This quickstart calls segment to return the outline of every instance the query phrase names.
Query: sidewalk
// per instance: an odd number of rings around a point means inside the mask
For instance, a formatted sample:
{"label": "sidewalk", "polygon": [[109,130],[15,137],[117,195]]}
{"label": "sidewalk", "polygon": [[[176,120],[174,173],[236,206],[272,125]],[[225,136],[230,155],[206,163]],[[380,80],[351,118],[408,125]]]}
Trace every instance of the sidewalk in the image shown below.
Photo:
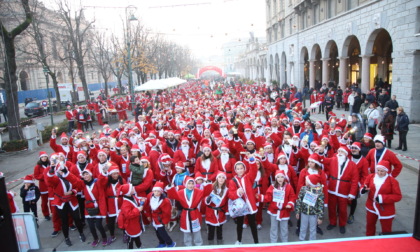
{"label": "sidewalk", "polygon": [[[391,151],[395,153],[402,163],[404,167],[414,171],[415,172],[419,173],[420,162],[412,159],[420,160],[420,124],[409,124],[409,130],[407,136],[407,147],[408,147],[407,151],[395,150],[396,147],[398,147],[399,138],[398,131],[397,133],[392,141]],[[350,114],[350,111],[344,111],[344,108],[338,109],[334,108],[333,111],[339,119],[344,114],[347,121]],[[311,114],[311,119],[315,121],[321,120],[322,121],[326,121],[326,117],[324,112],[324,114]]]}

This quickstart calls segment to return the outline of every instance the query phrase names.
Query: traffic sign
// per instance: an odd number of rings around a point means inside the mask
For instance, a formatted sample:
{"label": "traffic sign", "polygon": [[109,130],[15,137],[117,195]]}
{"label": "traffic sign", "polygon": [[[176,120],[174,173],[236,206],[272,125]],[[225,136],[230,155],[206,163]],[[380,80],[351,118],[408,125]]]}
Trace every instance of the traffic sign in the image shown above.
{"label": "traffic sign", "polygon": [[43,107],[47,107],[48,105],[47,101],[42,101],[42,105]]}

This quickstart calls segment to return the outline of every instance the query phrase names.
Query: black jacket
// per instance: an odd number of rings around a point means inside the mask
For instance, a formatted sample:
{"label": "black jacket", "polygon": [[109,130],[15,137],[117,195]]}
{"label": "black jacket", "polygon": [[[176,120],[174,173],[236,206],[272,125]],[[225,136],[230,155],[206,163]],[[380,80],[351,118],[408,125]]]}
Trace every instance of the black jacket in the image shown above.
{"label": "black jacket", "polygon": [[352,109],[352,113],[356,113],[356,114],[360,113],[360,109],[362,102],[362,100],[360,96],[358,95],[354,97],[354,101]]}
{"label": "black jacket", "polygon": [[409,129],[408,124],[409,126],[409,119],[406,113],[405,112],[401,112],[401,113],[397,115],[397,121],[396,130],[399,131],[408,131]]}

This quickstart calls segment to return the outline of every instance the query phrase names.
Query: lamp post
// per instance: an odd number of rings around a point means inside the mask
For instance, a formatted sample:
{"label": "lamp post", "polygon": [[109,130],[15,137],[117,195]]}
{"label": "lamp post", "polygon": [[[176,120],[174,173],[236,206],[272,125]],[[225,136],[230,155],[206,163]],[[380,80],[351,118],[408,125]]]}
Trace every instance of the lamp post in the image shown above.
{"label": "lamp post", "polygon": [[126,7],[126,11],[127,29],[127,48],[128,74],[128,81],[131,100],[131,109],[133,110],[135,109],[134,86],[133,88],[132,72],[131,51],[131,37],[130,22],[133,21],[137,21],[137,19],[134,15],[134,13],[137,9],[138,8],[132,5],[130,5]]}
{"label": "lamp post", "polygon": [[50,115],[51,121],[51,125],[54,125],[53,120],[53,113],[51,103],[51,97],[49,89],[49,69],[45,66],[44,65],[43,70],[44,74],[46,78],[46,82],[47,90],[49,105]]}

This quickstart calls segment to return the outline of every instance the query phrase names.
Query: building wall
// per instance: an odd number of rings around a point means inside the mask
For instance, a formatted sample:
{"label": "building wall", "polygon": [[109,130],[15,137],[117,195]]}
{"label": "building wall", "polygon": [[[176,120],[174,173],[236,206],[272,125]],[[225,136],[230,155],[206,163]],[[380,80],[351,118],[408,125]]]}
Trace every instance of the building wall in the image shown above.
{"label": "building wall", "polygon": [[[275,76],[276,58],[278,58],[278,65],[281,82],[291,83],[292,78],[298,87],[302,87],[304,82],[303,75],[302,48],[307,47],[310,61],[314,59],[314,47],[319,45],[323,59],[332,40],[336,43],[338,50],[338,58],[343,57],[350,36],[356,36],[360,45],[360,57],[372,55],[373,42],[378,31],[384,30],[388,32],[392,42],[393,51],[392,56],[392,92],[396,95],[400,105],[404,107],[411,120],[420,121],[420,110],[416,109],[420,103],[420,80],[419,75],[420,51],[420,24],[420,11],[419,2],[415,0],[360,0],[350,3],[356,5],[349,6],[349,0],[319,0],[291,1],[293,5],[288,5],[289,0],[266,0],[267,4],[275,2],[285,4],[285,10],[277,7],[278,13],[273,17],[267,17],[267,40],[268,44],[267,61],[268,65],[266,71],[270,71],[270,59],[272,59],[273,69],[272,80]],[[273,40],[273,35],[269,33],[280,19],[286,21],[284,37],[278,35],[278,40]],[[306,11],[312,11],[309,19],[306,20],[306,26],[302,29],[303,18],[299,18],[299,4],[307,4]],[[315,25],[311,19],[314,9],[318,9],[319,19]],[[281,72],[283,58],[288,71],[293,67],[293,72]],[[317,8],[308,8],[310,2],[317,2]],[[328,18],[328,10],[334,7],[333,15]],[[292,20],[291,26],[287,26],[288,20]],[[367,89],[366,83],[361,84]],[[283,31],[278,31],[280,35]]]}

